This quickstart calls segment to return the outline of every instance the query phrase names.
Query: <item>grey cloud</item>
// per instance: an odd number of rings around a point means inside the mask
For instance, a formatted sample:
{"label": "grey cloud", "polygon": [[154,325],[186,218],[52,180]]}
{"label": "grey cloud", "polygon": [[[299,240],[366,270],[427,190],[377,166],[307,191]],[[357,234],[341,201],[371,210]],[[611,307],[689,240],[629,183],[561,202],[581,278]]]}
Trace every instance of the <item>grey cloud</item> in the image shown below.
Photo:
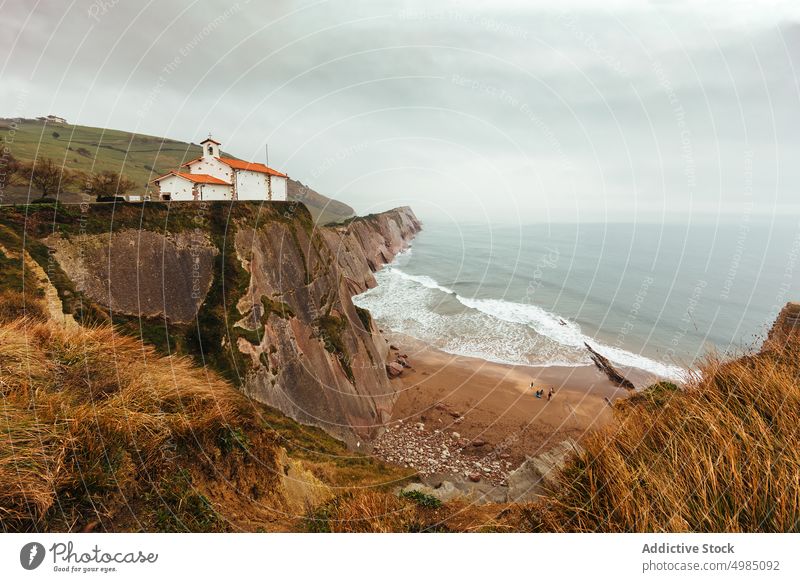
{"label": "grey cloud", "polygon": [[[792,128],[800,126],[796,70],[800,36],[797,9],[789,3],[771,2],[768,10],[732,3],[612,2],[599,9],[595,2],[544,3],[408,2],[161,2],[144,5],[123,0],[83,0],[69,8],[57,3],[40,3],[34,11],[23,1],[6,2],[1,10],[11,33],[0,40],[7,52],[0,95],[4,103],[15,103],[19,92],[27,88],[25,114],[59,113],[72,121],[195,140],[211,129],[239,156],[258,158],[268,138],[274,164],[363,210],[403,201],[433,207],[449,206],[455,214],[509,219],[503,208],[518,207],[522,216],[535,216],[543,203],[562,219],[612,213],[630,217],[633,208],[650,216],[667,210],[716,209],[722,197],[733,208],[742,201],[742,156],[753,155],[755,186],[772,205],[796,206],[798,140]],[[480,201],[488,195],[497,203],[482,209]]]}

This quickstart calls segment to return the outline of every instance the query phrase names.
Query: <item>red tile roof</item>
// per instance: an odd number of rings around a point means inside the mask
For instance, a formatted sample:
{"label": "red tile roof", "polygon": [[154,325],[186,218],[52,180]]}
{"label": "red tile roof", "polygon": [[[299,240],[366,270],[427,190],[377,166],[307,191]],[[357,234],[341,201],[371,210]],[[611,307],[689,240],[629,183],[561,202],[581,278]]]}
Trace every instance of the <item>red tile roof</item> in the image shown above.
{"label": "red tile roof", "polygon": [[173,175],[181,177],[196,183],[211,184],[224,185],[231,186],[231,184],[213,176],[205,174],[195,174],[173,171],[170,172],[152,181],[152,182],[156,182],[168,176]]}
{"label": "red tile roof", "polygon": [[[278,177],[288,178],[288,176],[263,164],[243,161],[237,159],[220,157],[215,159],[217,159],[234,169],[250,171],[272,175]],[[184,163],[181,167],[186,167],[203,160],[203,156]]]}
{"label": "red tile roof", "polygon": [[287,175],[279,172],[263,164],[243,161],[231,158],[224,158],[220,157],[218,159],[227,165],[235,169],[250,171],[267,174],[279,177],[287,177]]}

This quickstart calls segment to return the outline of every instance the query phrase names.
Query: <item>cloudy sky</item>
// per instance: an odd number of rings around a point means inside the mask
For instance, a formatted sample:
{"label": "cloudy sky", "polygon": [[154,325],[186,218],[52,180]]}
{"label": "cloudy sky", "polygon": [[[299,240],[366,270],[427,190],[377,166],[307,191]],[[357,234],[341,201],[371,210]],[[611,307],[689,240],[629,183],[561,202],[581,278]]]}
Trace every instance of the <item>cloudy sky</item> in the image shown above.
{"label": "cloudy sky", "polygon": [[786,215],[800,212],[800,3],[770,1],[627,0],[623,1],[423,0],[252,1],[0,0],[5,33],[1,37],[0,116],[62,115],[73,123],[121,129],[197,142],[210,131],[238,157],[263,161],[265,141],[270,143],[270,164],[365,213],[409,203],[425,218],[503,221],[669,219]]}

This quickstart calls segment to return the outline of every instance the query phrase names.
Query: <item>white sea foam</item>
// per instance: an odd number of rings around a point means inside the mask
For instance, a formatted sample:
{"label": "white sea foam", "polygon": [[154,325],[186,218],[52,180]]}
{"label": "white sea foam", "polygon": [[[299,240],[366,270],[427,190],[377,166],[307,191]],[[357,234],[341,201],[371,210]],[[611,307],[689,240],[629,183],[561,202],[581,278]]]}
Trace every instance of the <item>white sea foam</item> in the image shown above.
{"label": "white sea foam", "polygon": [[458,300],[466,306],[475,309],[504,321],[531,326],[537,333],[565,346],[584,349],[584,343],[589,343],[595,350],[615,363],[644,370],[665,378],[680,379],[686,374],[681,368],[661,363],[644,356],[598,342],[582,333],[579,324],[568,321],[534,305],[491,299],[469,299],[458,296]]}
{"label": "white sea foam", "polygon": [[455,292],[450,288],[439,285],[433,278],[423,275],[411,275],[393,266],[390,266],[386,269],[403,278],[417,283],[429,289],[436,289],[448,294],[454,294]]}
{"label": "white sea foam", "polygon": [[583,343],[587,338],[582,334],[578,325],[573,322],[567,321],[532,304],[523,304],[494,299],[473,299],[457,296],[458,300],[465,306],[482,312],[501,320],[530,326],[539,334],[547,337],[563,345],[573,347],[583,347]]}
{"label": "white sea foam", "polygon": [[[577,366],[591,363],[584,345],[585,341],[615,364],[642,369],[661,377],[679,380],[685,378],[685,371],[678,367],[659,362],[642,355],[604,344],[584,334],[578,324],[536,306],[497,299],[464,298],[427,275],[412,275],[401,270],[396,260],[377,274],[379,286],[354,298],[355,303],[370,310],[376,318],[389,328],[424,340],[449,353],[511,364]],[[442,308],[457,300],[465,309]]]}
{"label": "white sea foam", "polygon": [[408,263],[408,261],[412,255],[413,251],[413,245],[409,244],[405,249],[397,253],[394,258],[390,265],[400,266]]}

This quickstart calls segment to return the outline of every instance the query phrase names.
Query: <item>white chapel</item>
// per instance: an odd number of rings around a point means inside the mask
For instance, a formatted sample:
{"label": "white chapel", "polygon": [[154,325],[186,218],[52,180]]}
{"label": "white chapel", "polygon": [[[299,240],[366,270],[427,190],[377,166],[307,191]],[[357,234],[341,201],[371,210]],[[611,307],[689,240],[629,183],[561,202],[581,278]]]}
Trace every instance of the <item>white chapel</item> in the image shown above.
{"label": "white chapel", "polygon": [[238,200],[243,201],[256,200],[285,201],[287,197],[287,186],[288,176],[263,164],[230,158],[220,157],[220,143],[210,136],[199,144],[203,147],[203,155],[180,166],[186,171],[175,170],[151,181],[158,188],[160,200],[181,201],[224,200]]}

